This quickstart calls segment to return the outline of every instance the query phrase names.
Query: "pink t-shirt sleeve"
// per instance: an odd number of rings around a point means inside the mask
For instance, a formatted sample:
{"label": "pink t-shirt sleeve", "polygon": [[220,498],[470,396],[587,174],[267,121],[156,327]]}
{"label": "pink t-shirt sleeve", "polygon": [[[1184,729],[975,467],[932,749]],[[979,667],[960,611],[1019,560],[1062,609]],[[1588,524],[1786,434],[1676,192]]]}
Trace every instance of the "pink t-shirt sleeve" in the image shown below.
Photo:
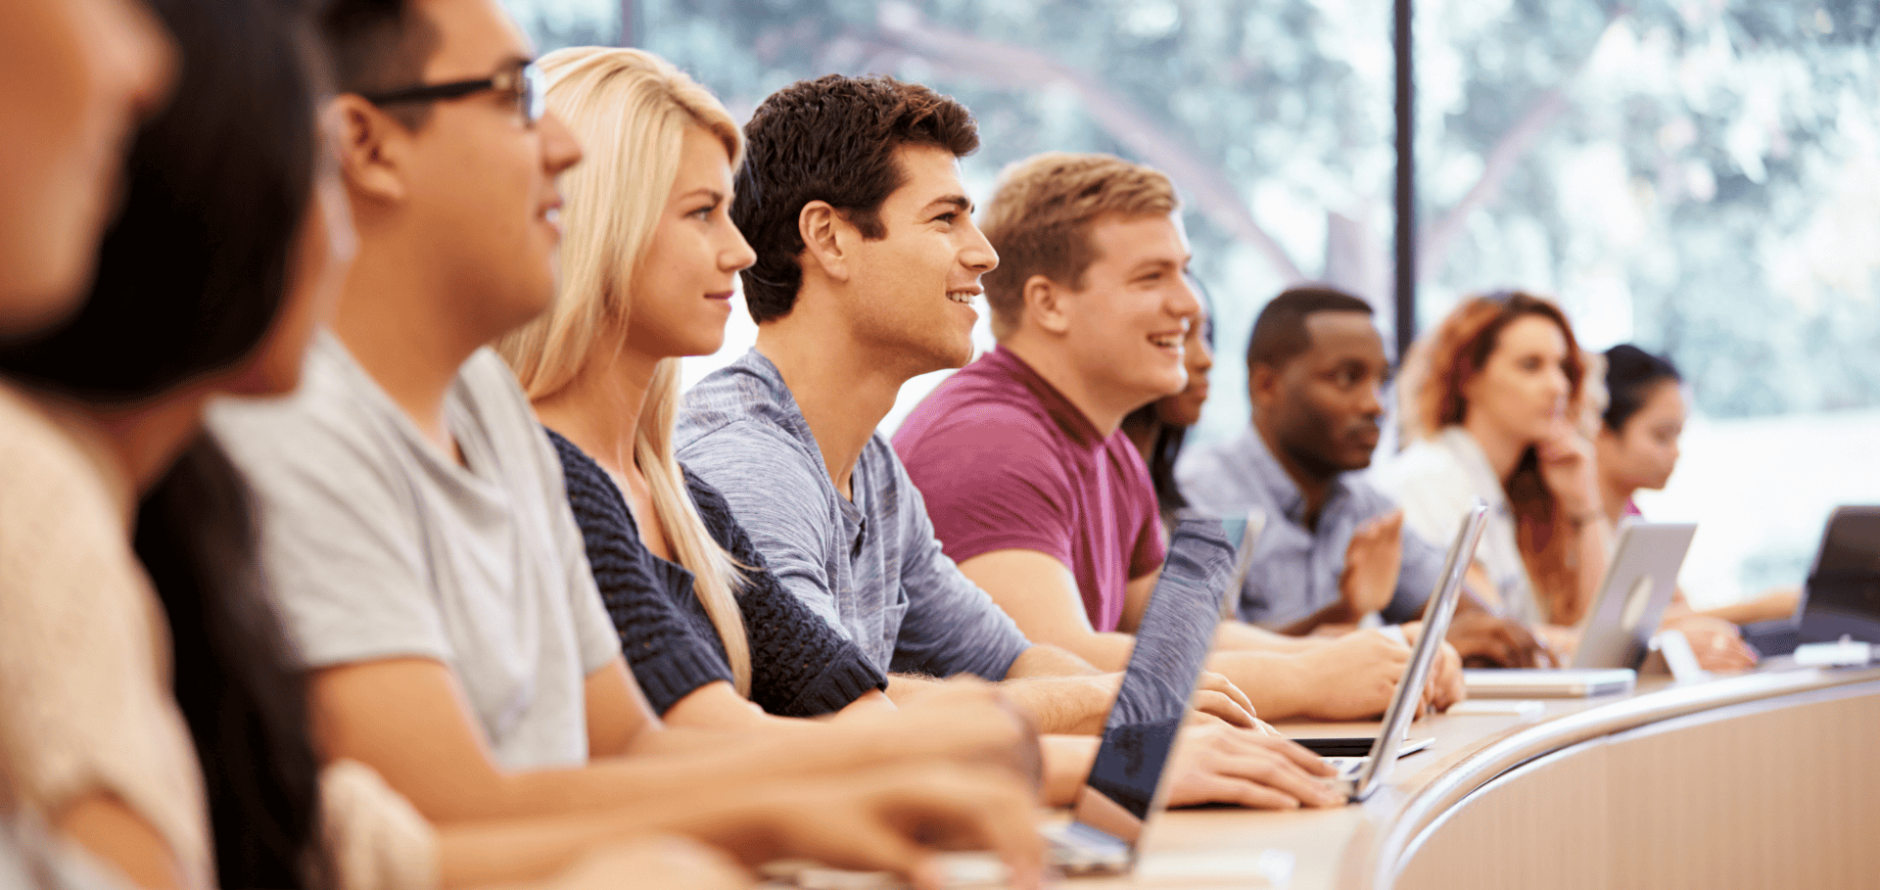
{"label": "pink t-shirt sleeve", "polygon": [[920,490],[945,554],[958,563],[996,550],[1019,549],[1038,551],[1074,567],[1071,528],[1073,499],[1064,467],[1037,434],[1034,420],[993,407],[987,416],[969,424],[941,422],[916,431],[905,427],[893,442],[912,480]]}

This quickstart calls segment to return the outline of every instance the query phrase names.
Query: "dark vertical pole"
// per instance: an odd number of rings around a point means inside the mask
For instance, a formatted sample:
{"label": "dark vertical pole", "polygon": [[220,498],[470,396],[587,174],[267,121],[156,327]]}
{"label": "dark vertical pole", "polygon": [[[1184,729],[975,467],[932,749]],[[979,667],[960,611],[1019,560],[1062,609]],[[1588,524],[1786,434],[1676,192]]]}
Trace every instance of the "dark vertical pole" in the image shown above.
{"label": "dark vertical pole", "polygon": [[1395,182],[1395,320],[1397,353],[1400,359],[1406,354],[1417,332],[1416,315],[1417,274],[1416,269],[1417,225],[1415,209],[1414,95],[1412,27],[1412,0],[1394,0],[1395,106],[1395,137],[1396,159]]}

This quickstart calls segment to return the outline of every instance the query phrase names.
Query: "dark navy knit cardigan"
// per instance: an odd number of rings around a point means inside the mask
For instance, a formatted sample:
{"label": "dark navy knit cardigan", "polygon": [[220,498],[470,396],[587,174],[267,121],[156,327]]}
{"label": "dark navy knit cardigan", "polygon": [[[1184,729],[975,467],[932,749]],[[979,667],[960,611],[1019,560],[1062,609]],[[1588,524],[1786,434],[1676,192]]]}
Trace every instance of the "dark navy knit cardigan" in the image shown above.
{"label": "dark navy knit cardigan", "polygon": [[[637,682],[655,710],[662,714],[680,699],[706,683],[732,680],[722,641],[694,591],[691,571],[653,555],[643,544],[625,498],[604,469],[572,443],[550,429],[549,435],[560,457],[569,501],[581,530],[590,566]],[[751,649],[752,675],[751,699],[770,714],[805,717],[837,711],[871,689],[886,689],[886,679],[853,644],[781,587],[717,490],[686,470],[687,488],[709,532],[736,562],[748,568],[745,585],[736,594]]]}

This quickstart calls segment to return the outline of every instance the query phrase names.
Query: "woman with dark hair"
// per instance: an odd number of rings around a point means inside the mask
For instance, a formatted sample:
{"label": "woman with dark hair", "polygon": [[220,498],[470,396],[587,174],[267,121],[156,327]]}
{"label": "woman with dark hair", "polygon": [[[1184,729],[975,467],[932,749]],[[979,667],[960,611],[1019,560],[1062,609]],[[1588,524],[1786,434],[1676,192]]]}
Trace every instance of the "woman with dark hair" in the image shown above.
{"label": "woman with dark hair", "polygon": [[[1605,382],[1609,398],[1595,442],[1601,491],[1606,515],[1616,525],[1627,516],[1641,515],[1632,498],[1637,491],[1663,489],[1679,460],[1679,440],[1688,415],[1688,397],[1681,375],[1669,361],[1628,343],[1607,350]],[[1686,635],[1694,637],[1701,631],[1702,619],[1740,624],[1786,617],[1794,611],[1799,591],[1792,588],[1772,590],[1747,601],[1692,613],[1680,592],[1668,615]],[[1736,662],[1728,666],[1748,666],[1756,656],[1726,629],[1712,628],[1699,651],[1716,649],[1710,660]]]}
{"label": "woman with dark hair", "polygon": [[[320,769],[309,731],[305,678],[262,591],[246,489],[218,447],[199,432],[204,404],[214,394],[274,396],[294,389],[311,332],[326,318],[351,250],[349,212],[321,148],[314,107],[320,93],[300,13],[283,0],[153,0],[184,52],[178,100],[135,141],[124,212],[105,238],[96,283],[82,312],[37,339],[1,350],[0,427],[0,493],[0,783],[22,808],[140,887],[417,888],[542,877],[598,843],[643,832],[629,819],[581,837],[554,823],[484,826],[440,836],[369,770],[349,762]],[[603,850],[563,877],[562,885],[594,885],[631,872],[659,886],[742,886],[746,879],[718,856],[684,843]]]}
{"label": "woman with dark hair", "polygon": [[1526,622],[1559,626],[1576,624],[1587,609],[1604,572],[1612,529],[1599,502],[1592,445],[1573,428],[1584,398],[1585,367],[1568,319],[1553,302],[1519,291],[1467,298],[1433,331],[1414,346],[1405,363],[1401,387],[1407,448],[1378,474],[1377,482],[1403,505],[1406,525],[1428,540],[1451,539],[1471,499],[1482,496],[1491,506],[1490,521],[1477,554],[1509,615]]}
{"label": "woman with dark hair", "polygon": [[[168,686],[171,651],[151,582],[129,549],[129,525],[138,492],[149,489],[197,434],[203,402],[215,391],[277,392],[295,385],[297,346],[288,341],[271,358],[236,367],[265,336],[302,341],[318,308],[303,298],[294,312],[278,313],[299,229],[324,229],[327,211],[313,211],[314,90],[283,4],[165,0],[152,5],[184,48],[246,49],[247,53],[186,52],[179,101],[141,132],[129,157],[129,184],[121,216],[104,238],[97,279],[83,310],[59,328],[0,352],[0,373],[26,388],[23,410],[36,412],[79,460],[48,453],[4,455],[9,514],[30,510],[34,548],[9,548],[8,594],[0,599],[0,659],[9,680],[0,700],[7,775],[24,803],[142,886],[210,886],[216,882],[202,785],[187,731],[202,731],[212,714],[186,725]],[[198,645],[174,649],[194,695],[243,698],[268,742],[303,731],[304,715],[271,689],[243,689],[191,661],[217,657]],[[302,844],[312,827],[276,818],[260,824],[259,836]],[[252,776],[212,776],[209,798],[237,799]],[[244,856],[247,845],[238,830],[214,843],[230,856]],[[328,251],[327,237],[303,238],[302,261]],[[269,783],[304,798],[313,796],[311,772],[303,782]],[[240,646],[247,636],[215,641]]]}
{"label": "woman with dark hair", "polygon": [[1626,516],[1640,515],[1631,497],[1639,489],[1660,489],[1666,484],[1679,458],[1678,441],[1686,419],[1687,407],[1680,374],[1668,361],[1629,344],[1621,344],[1605,352],[1607,404],[1601,418],[1601,428],[1595,439],[1601,491],[1608,519],[1616,525]]}
{"label": "woman with dark hair", "polygon": [[1199,422],[1203,406],[1209,395],[1209,372],[1213,365],[1214,330],[1211,302],[1197,281],[1191,280],[1202,308],[1190,322],[1184,341],[1184,362],[1188,381],[1183,390],[1137,409],[1124,418],[1121,427],[1145,460],[1154,486],[1164,526],[1170,525],[1177,511],[1189,505],[1175,479],[1175,466],[1190,428]]}

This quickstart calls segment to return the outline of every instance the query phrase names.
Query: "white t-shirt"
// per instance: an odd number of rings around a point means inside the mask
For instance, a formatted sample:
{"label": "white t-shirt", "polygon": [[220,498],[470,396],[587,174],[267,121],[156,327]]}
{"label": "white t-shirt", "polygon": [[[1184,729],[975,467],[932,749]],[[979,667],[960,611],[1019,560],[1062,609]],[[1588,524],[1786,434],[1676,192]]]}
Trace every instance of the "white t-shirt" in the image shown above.
{"label": "white t-shirt", "polygon": [[1460,426],[1448,426],[1433,437],[1417,440],[1393,459],[1372,471],[1372,480],[1402,506],[1407,527],[1426,539],[1446,545],[1453,540],[1474,497],[1481,497],[1489,506],[1487,521],[1476,555],[1498,592],[1510,617],[1529,623],[1545,620],[1517,544],[1515,521],[1503,487],[1475,438]]}
{"label": "white t-shirt", "polygon": [[568,507],[558,458],[510,373],[493,351],[481,349],[462,366],[446,401],[446,422],[464,457],[464,465],[439,452],[330,333],[321,333],[310,351],[301,388],[289,398],[268,402],[223,401],[211,407],[208,422],[255,492],[261,529],[261,562],[291,637],[310,668],[402,657],[437,658],[456,674],[497,761],[511,769],[574,765],[587,761],[584,679],[620,653],[619,641],[596,593],[577,526]]}

